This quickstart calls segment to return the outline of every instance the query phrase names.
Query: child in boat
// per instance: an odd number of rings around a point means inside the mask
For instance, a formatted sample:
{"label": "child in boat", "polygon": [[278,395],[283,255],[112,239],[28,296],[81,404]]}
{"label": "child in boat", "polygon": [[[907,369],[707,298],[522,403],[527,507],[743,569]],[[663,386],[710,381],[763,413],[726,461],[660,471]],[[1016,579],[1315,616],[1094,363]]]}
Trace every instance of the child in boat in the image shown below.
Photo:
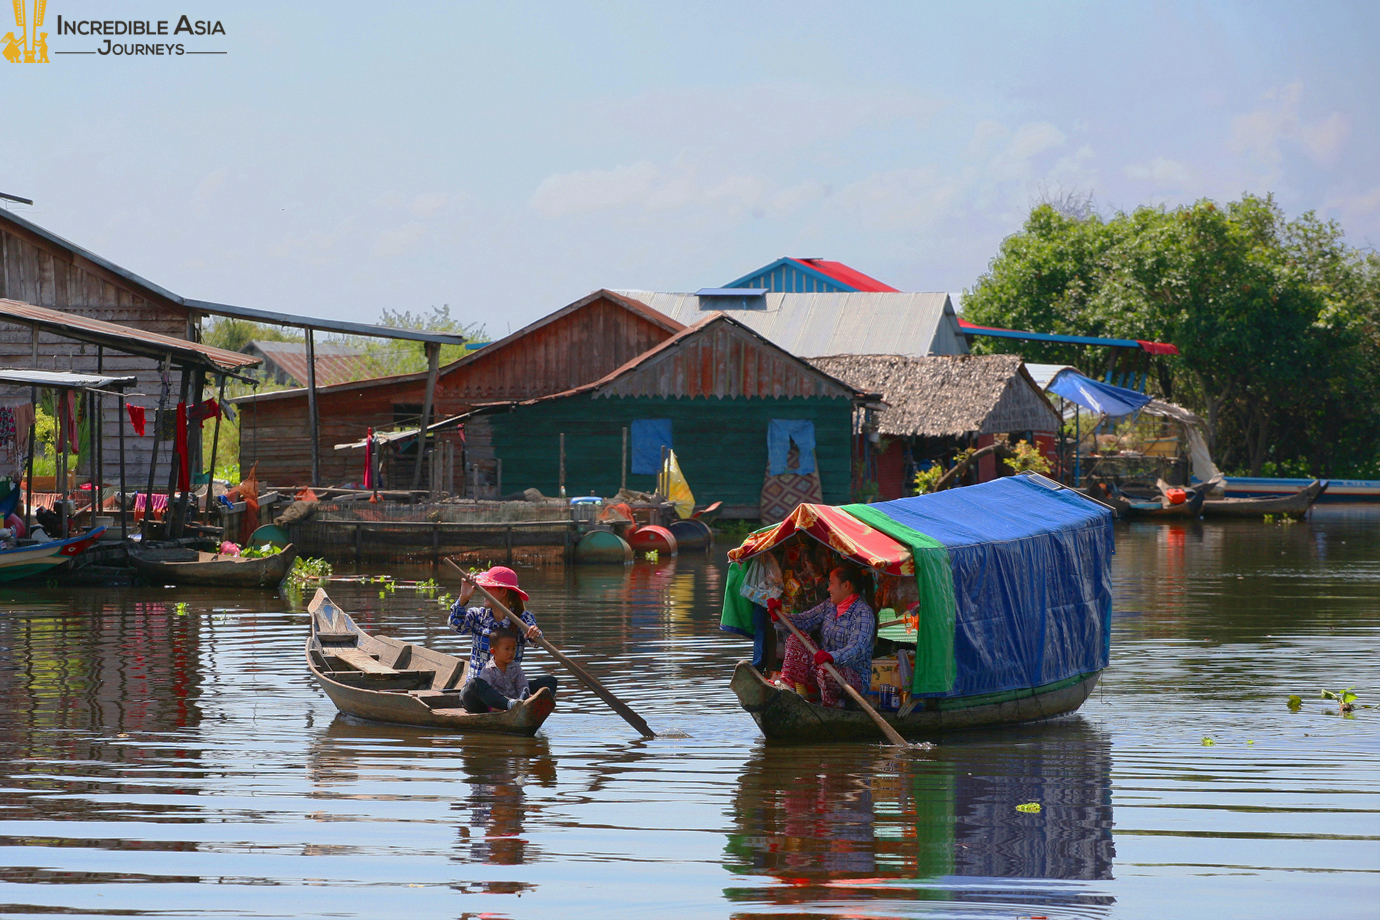
{"label": "child in boat", "polygon": [[[783,612],[779,601],[773,600],[767,605],[773,622],[787,616],[802,632],[820,631],[818,650],[812,657],[793,634],[786,640],[781,677],[788,687],[804,695],[817,687],[822,705],[834,708],[842,707],[843,690],[822,666],[831,662],[847,683],[864,693],[871,678],[871,665],[876,634],[876,619],[873,610],[863,596],[868,584],[867,577],[856,563],[846,562],[829,572],[827,600],[809,610],[795,613]],[[777,628],[785,632],[785,626],[777,622]]]}
{"label": "child in boat", "polygon": [[[475,591],[473,585],[466,581],[449,615],[449,624],[457,633],[472,636],[471,654],[466,679],[467,684],[484,670],[491,658],[491,635],[500,628],[511,628],[501,613],[497,614],[487,606],[466,606]],[[536,639],[542,635],[533,614],[524,607],[529,595],[519,587],[516,572],[505,566],[495,566],[473,577],[474,582],[484,587],[499,601],[520,617],[526,627],[524,634],[516,635],[515,663],[520,666],[527,639]],[[531,683],[532,693],[541,686],[548,686],[552,693],[556,693],[556,677],[545,675],[534,679]]]}
{"label": "child in boat", "polygon": [[509,709],[534,692],[521,667],[515,660],[518,648],[519,635],[515,630],[505,626],[494,630],[489,637],[490,659],[481,672],[467,683],[462,694],[462,705],[468,713],[479,713]]}

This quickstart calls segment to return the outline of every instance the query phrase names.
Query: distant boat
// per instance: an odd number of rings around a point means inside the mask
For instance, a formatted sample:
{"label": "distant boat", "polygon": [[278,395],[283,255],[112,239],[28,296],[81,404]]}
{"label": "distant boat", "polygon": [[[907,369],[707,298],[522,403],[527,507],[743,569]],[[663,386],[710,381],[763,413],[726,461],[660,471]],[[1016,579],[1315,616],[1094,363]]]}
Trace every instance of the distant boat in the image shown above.
{"label": "distant boat", "polygon": [[102,526],[75,537],[43,543],[22,546],[0,551],[0,582],[14,581],[46,572],[65,563],[70,559],[78,555],[97,541],[107,528]]}
{"label": "distant boat", "polygon": [[194,585],[225,587],[255,587],[278,588],[290,570],[297,553],[291,544],[273,555],[252,558],[209,553],[182,547],[143,547],[132,544],[127,549],[134,568],[146,579],[161,584]]}
{"label": "distant boat", "polygon": [[1209,498],[1204,501],[1202,511],[1204,517],[1260,517],[1267,514],[1301,518],[1331,488],[1328,480],[1313,480],[1310,484],[1292,495],[1277,497],[1239,497]]}
{"label": "distant boat", "polygon": [[[1225,496],[1229,498],[1258,498],[1291,496],[1310,486],[1316,480],[1260,477],[1225,477]],[[1324,494],[1316,500],[1320,503],[1365,502],[1380,502],[1380,480],[1364,480],[1330,479]]]}
{"label": "distant boat", "polygon": [[1201,492],[1190,491],[1182,502],[1175,504],[1166,499],[1145,501],[1124,501],[1124,507],[1118,506],[1123,517],[1135,519],[1190,519],[1200,517],[1205,499]]}

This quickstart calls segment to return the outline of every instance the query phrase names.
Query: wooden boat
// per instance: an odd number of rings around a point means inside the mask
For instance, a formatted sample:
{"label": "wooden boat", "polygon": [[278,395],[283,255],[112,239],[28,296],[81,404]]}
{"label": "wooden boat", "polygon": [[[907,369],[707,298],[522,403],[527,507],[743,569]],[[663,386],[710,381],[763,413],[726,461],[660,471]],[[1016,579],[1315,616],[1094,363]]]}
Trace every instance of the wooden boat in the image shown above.
{"label": "wooden boat", "polygon": [[128,548],[129,557],[135,569],[148,581],[161,584],[196,585],[227,587],[278,587],[291,569],[297,553],[291,544],[273,555],[254,558],[216,554],[180,547],[144,547],[131,544]]}
{"label": "wooden boat", "polygon": [[1313,480],[1310,484],[1292,496],[1280,497],[1240,498],[1208,498],[1203,502],[1202,512],[1204,517],[1258,517],[1268,514],[1302,518],[1312,506],[1328,489],[1329,483],[1325,480]]}
{"label": "wooden boat", "polygon": [[533,735],[555,708],[554,696],[544,687],[509,710],[478,714],[465,712],[460,699],[467,660],[388,637],[368,634],[359,628],[348,614],[336,606],[320,588],[309,606],[311,633],[306,643],[307,665],[316,682],[342,713],[373,721],[459,731]]}
{"label": "wooden boat", "polygon": [[106,528],[102,526],[77,536],[45,543],[32,543],[0,551],[0,582],[8,582],[42,574],[69,561],[99,540]]}
{"label": "wooden boat", "polygon": [[1201,492],[1189,492],[1187,498],[1179,504],[1173,504],[1165,500],[1137,501],[1126,501],[1124,507],[1117,505],[1123,517],[1138,519],[1190,519],[1200,517],[1205,499]]}
{"label": "wooden boat", "polygon": [[[1031,722],[1075,712],[1089,696],[1099,679],[1100,671],[1029,690],[967,698],[947,698],[930,701],[930,707],[918,706],[907,714],[882,712],[882,717],[903,736],[914,740],[966,729]],[[789,742],[883,740],[881,731],[865,712],[828,708],[808,701],[793,691],[772,686],[748,661],[739,661],[729,684],[744,710],[750,713],[768,739]]]}
{"label": "wooden boat", "polygon": [[[1226,477],[1224,484],[1226,497],[1264,498],[1269,497],[1288,497],[1311,485],[1310,480],[1260,477]],[[1333,478],[1328,481],[1328,487],[1318,499],[1318,503],[1380,502],[1380,480],[1354,480]]]}

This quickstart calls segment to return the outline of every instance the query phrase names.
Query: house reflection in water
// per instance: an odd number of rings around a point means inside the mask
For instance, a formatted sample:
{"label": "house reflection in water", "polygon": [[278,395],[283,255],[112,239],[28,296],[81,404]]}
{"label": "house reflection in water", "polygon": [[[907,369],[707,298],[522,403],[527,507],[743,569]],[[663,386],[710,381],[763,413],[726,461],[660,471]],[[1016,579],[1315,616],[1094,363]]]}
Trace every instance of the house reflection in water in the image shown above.
{"label": "house reflection in water", "polygon": [[[727,889],[729,901],[760,905],[764,912],[846,897],[850,899],[988,901],[1054,908],[1078,906],[1095,914],[1113,900],[1096,885],[1046,885],[1043,881],[1092,882],[1112,879],[1113,860],[1110,741],[1085,724],[1075,721],[947,740],[930,755],[911,757],[873,746],[760,747],[746,764],[734,802],[737,827],[726,848],[725,865],[735,875],[777,882]],[[1039,813],[1020,813],[1015,806],[1039,802]]]}

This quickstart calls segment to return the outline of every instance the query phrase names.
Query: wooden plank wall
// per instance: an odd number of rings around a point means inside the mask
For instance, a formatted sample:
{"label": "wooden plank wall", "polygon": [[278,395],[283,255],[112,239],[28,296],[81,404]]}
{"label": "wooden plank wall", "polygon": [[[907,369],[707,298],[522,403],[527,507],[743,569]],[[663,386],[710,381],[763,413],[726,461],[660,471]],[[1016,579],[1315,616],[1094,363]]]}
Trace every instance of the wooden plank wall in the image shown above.
{"label": "wooden plank wall", "polygon": [[[133,285],[123,286],[77,264],[72,255],[40,239],[0,228],[0,297],[179,338],[188,338],[187,309],[140,296]],[[152,409],[156,408],[160,385],[157,364],[151,360],[106,351],[102,365],[105,373],[115,376],[135,375],[140,379],[129,402],[150,408],[146,436],[140,439],[119,415],[118,400],[106,398],[101,425],[106,444],[104,479],[110,483],[119,483],[118,425],[125,424],[127,468],[130,488],[146,488],[153,440]],[[96,347],[42,332],[39,337],[39,370],[97,372]],[[0,367],[33,368],[31,332],[28,328],[0,322]],[[172,446],[164,439],[155,480],[158,488],[166,488]],[[0,387],[0,404],[12,404],[28,399],[28,388]],[[170,404],[176,406],[179,382],[174,369]]]}
{"label": "wooden plank wall", "polygon": [[[600,297],[492,352],[479,354],[441,373],[435,399],[436,420],[467,412],[477,403],[544,397],[598,380],[670,337],[672,333],[614,301]],[[359,464],[333,445],[363,438],[368,427],[393,428],[393,405],[421,405],[425,385],[417,380],[346,388],[319,394],[321,484],[332,485],[358,481]],[[241,432],[241,467],[246,470],[257,459],[260,483],[303,484],[310,478],[310,449],[306,393],[285,397],[273,395],[254,404],[248,401],[238,404],[244,413]],[[495,485],[493,455],[476,454],[480,467],[481,494],[491,494]],[[505,480],[504,491],[514,491]]]}
{"label": "wooden plank wall", "polygon": [[[699,504],[720,500],[736,511],[732,516],[756,517],[767,461],[766,433],[770,419],[811,419],[815,422],[816,452],[826,504],[843,504],[851,499],[852,401],[845,399],[682,399],[653,397],[592,399],[587,393],[538,403],[486,416],[493,432],[493,450],[504,461],[504,492],[509,493],[533,486],[547,495],[557,495],[559,433],[566,433],[566,493],[612,495],[619,489],[623,430],[635,419],[663,418],[671,420],[673,444],[682,470]],[[655,476],[628,474],[628,487],[649,492],[655,487]]]}

